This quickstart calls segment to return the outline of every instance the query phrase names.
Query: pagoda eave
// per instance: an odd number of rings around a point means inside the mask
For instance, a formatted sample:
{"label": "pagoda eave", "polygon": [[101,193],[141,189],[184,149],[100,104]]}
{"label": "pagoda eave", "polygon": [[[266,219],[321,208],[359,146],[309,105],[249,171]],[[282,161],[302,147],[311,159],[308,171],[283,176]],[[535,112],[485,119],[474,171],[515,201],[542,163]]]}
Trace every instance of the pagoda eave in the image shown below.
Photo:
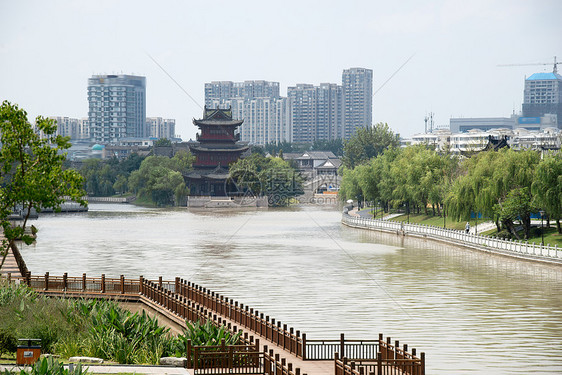
{"label": "pagoda eave", "polygon": [[200,127],[203,126],[217,126],[221,127],[228,126],[234,126],[238,127],[242,124],[244,120],[207,120],[203,119],[201,120],[193,119],[193,124]]}

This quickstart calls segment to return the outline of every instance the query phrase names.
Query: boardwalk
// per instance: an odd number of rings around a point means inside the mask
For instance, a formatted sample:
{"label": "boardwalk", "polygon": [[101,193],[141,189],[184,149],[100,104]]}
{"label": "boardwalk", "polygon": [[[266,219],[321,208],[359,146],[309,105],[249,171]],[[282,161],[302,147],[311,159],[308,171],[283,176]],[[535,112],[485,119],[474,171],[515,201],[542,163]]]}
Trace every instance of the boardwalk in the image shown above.
{"label": "boardwalk", "polygon": [[[53,276],[47,273],[43,276],[32,276],[28,273],[22,281],[41,293],[52,296],[87,298],[110,298],[118,300],[133,311],[145,310],[152,315],[158,315],[160,321],[169,326],[176,332],[181,332],[186,326],[185,321],[208,321],[216,325],[225,325],[233,332],[243,331],[242,342],[254,353],[263,357],[261,374],[307,375],[324,374],[355,375],[377,373],[395,373],[398,368],[408,371],[411,375],[424,375],[425,357],[423,352],[419,359],[414,348],[408,351],[407,345],[399,346],[398,341],[392,344],[389,337],[385,341],[382,334],[375,340],[346,340],[342,334],[339,340],[307,340],[306,335],[301,333],[249,307],[179,278],[174,281],[154,281],[146,280],[142,276],[138,279],[107,278],[103,275],[99,278],[86,277]],[[363,363],[354,369],[351,361],[346,367],[345,360],[338,361],[335,353],[343,353],[349,358],[355,358]],[[188,345],[188,352],[193,353],[196,362],[197,351],[191,351]],[[219,355],[227,356],[223,349]]]}
{"label": "boardwalk", "polygon": [[5,276],[9,274],[13,276],[22,276],[20,273],[18,265],[14,255],[11,249],[8,249],[8,254],[4,263],[4,264],[0,270],[0,275]]}

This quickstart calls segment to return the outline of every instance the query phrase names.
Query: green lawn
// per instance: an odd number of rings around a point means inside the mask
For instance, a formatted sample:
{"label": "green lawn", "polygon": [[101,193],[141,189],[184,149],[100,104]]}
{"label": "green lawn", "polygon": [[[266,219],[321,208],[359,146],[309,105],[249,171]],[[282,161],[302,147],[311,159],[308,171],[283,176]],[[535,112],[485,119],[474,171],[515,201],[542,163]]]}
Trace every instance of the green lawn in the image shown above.
{"label": "green lawn", "polygon": [[[409,223],[428,225],[440,227],[444,227],[444,220],[442,216],[437,216],[421,214],[412,214],[412,212],[409,216],[406,214],[396,217],[391,220],[396,221],[411,222]],[[460,230],[464,230],[467,221],[453,221],[449,218],[445,218],[445,222],[446,228]]]}
{"label": "green lawn", "polygon": [[[544,233],[544,244],[546,245],[550,244],[552,246],[556,245],[560,248],[562,248],[562,235],[557,232],[556,226],[552,224],[550,228],[544,228],[545,232]],[[540,244],[542,240],[541,235],[533,236],[533,230],[531,230],[531,235],[532,237],[528,239],[528,243],[533,243]],[[498,232],[494,229],[489,231],[482,233],[483,235],[492,236],[496,236]],[[522,231],[519,231],[518,233],[522,239],[524,235]]]}

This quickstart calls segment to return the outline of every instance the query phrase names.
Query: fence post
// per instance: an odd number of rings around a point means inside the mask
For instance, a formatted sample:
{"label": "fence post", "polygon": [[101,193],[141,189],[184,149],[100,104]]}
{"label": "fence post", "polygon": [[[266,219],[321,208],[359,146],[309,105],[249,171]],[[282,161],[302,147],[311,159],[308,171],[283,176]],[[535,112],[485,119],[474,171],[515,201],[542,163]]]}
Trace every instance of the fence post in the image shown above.
{"label": "fence post", "polygon": [[377,374],[383,374],[382,369],[382,356],[380,350],[377,354],[376,367],[377,365]]}
{"label": "fence post", "polygon": [[68,279],[68,274],[65,272],[63,275],[63,290],[66,291],[68,286],[68,282],[67,277]]}
{"label": "fence post", "polygon": [[187,362],[186,366],[187,368],[191,368],[192,367],[191,358],[191,339],[188,339],[186,343],[186,354]]}
{"label": "fence post", "polygon": [[105,293],[106,289],[105,282],[105,274],[102,274],[101,277],[101,293]]}
{"label": "fence post", "polygon": [[120,293],[123,294],[124,294],[125,288],[125,284],[124,275],[120,275]]}
{"label": "fence post", "polygon": [[162,287],[162,276],[159,276],[159,279],[158,284],[161,289]]}
{"label": "fence post", "polygon": [[85,291],[86,291],[86,284],[87,282],[86,273],[83,273],[82,278],[82,290]]}
{"label": "fence post", "polygon": [[341,333],[340,336],[340,355],[344,358],[346,357],[345,352],[345,342],[344,333]]}
{"label": "fence post", "polygon": [[146,295],[144,288],[144,279],[142,275],[139,278],[139,293],[142,295]]}

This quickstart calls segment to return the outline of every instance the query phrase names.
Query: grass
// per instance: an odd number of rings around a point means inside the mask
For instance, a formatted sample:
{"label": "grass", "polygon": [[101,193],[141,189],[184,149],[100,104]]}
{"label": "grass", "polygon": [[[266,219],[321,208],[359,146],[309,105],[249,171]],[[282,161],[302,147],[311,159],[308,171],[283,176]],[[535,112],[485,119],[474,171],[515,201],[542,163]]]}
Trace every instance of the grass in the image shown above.
{"label": "grass", "polygon": [[[552,224],[550,228],[544,228],[544,244],[554,246],[556,245],[560,248],[562,248],[562,234],[558,234],[556,227],[556,225],[552,226]],[[542,235],[533,235],[535,226],[531,230],[531,237],[527,241],[530,243],[534,243],[538,245],[542,242]],[[496,229],[492,229],[492,230],[481,233],[487,236],[497,236],[498,233]],[[522,230],[518,231],[519,236],[523,239],[524,238],[524,234]]]}
{"label": "grass", "polygon": [[[408,223],[427,225],[439,227],[443,228],[444,220],[442,216],[437,216],[421,214],[416,214],[410,213],[409,218],[407,214],[396,217],[390,220],[401,222],[410,222]],[[445,222],[446,228],[460,230],[465,230],[466,221],[453,221],[449,218],[445,218]]]}

